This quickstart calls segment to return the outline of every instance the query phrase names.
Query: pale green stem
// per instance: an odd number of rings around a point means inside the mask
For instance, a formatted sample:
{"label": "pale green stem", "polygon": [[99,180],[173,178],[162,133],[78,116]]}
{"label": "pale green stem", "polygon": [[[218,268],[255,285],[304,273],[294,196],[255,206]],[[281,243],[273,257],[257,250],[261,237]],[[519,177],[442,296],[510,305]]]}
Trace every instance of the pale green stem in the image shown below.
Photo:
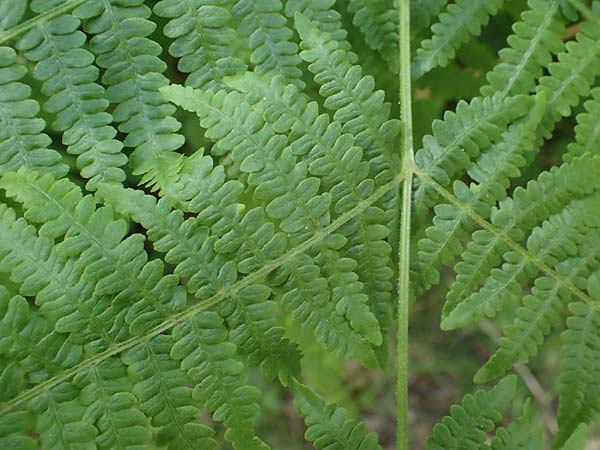
{"label": "pale green stem", "polygon": [[402,132],[402,157],[404,174],[402,198],[399,250],[398,303],[397,360],[397,450],[408,450],[408,337],[410,293],[410,257],[411,211],[412,191],[414,163],[414,155],[412,129],[411,63],[410,46],[410,0],[400,0],[399,18],[400,34],[400,93]]}
{"label": "pale green stem", "polygon": [[597,24],[600,24],[600,17],[590,8],[586,4],[579,0],[569,0],[572,5],[588,20]]}

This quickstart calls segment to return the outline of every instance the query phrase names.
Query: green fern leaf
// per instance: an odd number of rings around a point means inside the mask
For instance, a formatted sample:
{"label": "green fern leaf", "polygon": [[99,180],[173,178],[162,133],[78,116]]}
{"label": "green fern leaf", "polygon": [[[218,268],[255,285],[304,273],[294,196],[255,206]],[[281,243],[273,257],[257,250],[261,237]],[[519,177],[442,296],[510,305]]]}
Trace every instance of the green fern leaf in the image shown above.
{"label": "green fern leaf", "polygon": [[142,176],[141,182],[157,189],[164,189],[176,183],[182,156],[175,151],[183,145],[184,137],[176,133],[182,125],[172,116],[175,110],[160,94],[159,89],[169,83],[163,73],[167,65],[157,57],[161,52],[160,45],[148,38],[155,28],[155,24],[147,19],[152,11],[140,0],[123,3],[117,0],[87,1],[76,9],[73,14],[83,21],[86,32],[91,35],[90,48],[96,56],[96,63],[105,71],[102,77],[102,83],[107,86],[106,97],[115,107],[113,114],[114,121],[119,123],[119,131],[126,134],[124,145],[134,149],[129,158],[134,175]]}
{"label": "green fern leaf", "polygon": [[469,209],[460,210],[449,204],[437,204],[433,224],[425,231],[426,237],[418,242],[417,265],[422,288],[426,288],[439,282],[438,266],[452,264],[457,254],[462,251],[462,242],[474,229],[476,225],[468,214],[468,211],[476,211],[481,217],[488,218],[491,212],[491,208],[497,201],[504,200],[511,179],[520,175],[523,168],[531,157],[527,154],[535,151],[536,130],[545,109],[545,95],[536,97],[534,106],[527,116],[514,123],[500,137],[498,142],[489,146],[471,166],[467,172],[475,182],[468,186],[458,179],[453,184],[454,195]]}
{"label": "green fern leaf", "polygon": [[[439,120],[434,121],[432,125],[433,135],[426,136],[423,140],[423,148],[416,153],[416,161],[419,167],[423,170],[434,180],[442,186],[447,186],[455,179],[459,177],[468,169],[471,158],[475,158],[493,142],[499,139],[510,123],[523,116],[532,105],[531,100],[521,96],[503,98],[499,93],[491,97],[473,99],[470,104],[462,101],[457,105],[456,112],[446,112],[443,121]],[[425,216],[428,208],[436,204],[438,195],[430,185],[418,181],[413,197],[416,207],[417,217]]]}
{"label": "green fern leaf", "polygon": [[482,27],[488,24],[490,17],[496,14],[503,4],[504,0],[491,0],[484,2],[473,0],[458,0],[450,5],[439,17],[439,21],[430,27],[433,33],[432,38],[422,42],[420,47],[417,51],[412,66],[412,76],[414,80],[437,67],[446,67],[454,57],[456,49],[469,40],[472,35],[476,36],[480,35]]}
{"label": "green fern leaf", "polygon": [[3,1],[0,5],[0,31],[7,30],[15,26],[20,22],[24,15],[27,9],[27,0],[9,0]]}
{"label": "green fern leaf", "polygon": [[350,0],[348,4],[348,10],[354,15],[353,20],[353,24],[360,29],[364,35],[367,45],[374,50],[379,52],[389,65],[393,72],[398,73],[399,67],[398,55],[399,51],[398,34],[399,24],[397,7],[387,0]]}
{"label": "green fern leaf", "polygon": [[[559,433],[555,440],[553,448],[561,449],[581,423],[588,423],[597,416],[600,411],[600,405],[598,401],[600,386],[598,382],[600,371],[600,360],[598,356],[600,349],[600,314],[593,306],[580,302],[569,304],[569,308],[573,316],[567,319],[567,329],[562,335],[560,394],[560,400],[557,419],[559,427]],[[600,298],[600,278],[597,271],[588,281],[588,290],[594,300]]]}
{"label": "green fern leaf", "polygon": [[293,33],[287,26],[286,19],[282,14],[283,6],[280,0],[238,0],[235,4],[232,11],[233,18],[241,22],[239,26],[239,34],[246,38],[246,44],[252,51],[250,59],[257,73],[270,77],[277,75],[283,75],[288,82],[304,87],[305,83],[301,80],[302,72],[298,66],[300,62],[297,52],[297,44],[291,40]]}
{"label": "green fern leaf", "polygon": [[33,422],[33,417],[30,411],[17,411],[3,415],[0,419],[0,446],[5,449],[34,450],[38,448],[36,442],[30,437],[25,435],[25,431],[32,428]]}
{"label": "green fern leaf", "polygon": [[[175,265],[175,274],[188,280],[186,287],[199,298],[207,298],[231,286],[237,279],[236,259],[230,260],[214,251],[218,241],[214,236],[208,236],[208,230],[195,219],[184,220],[183,214],[180,210],[171,211],[169,200],[164,199],[157,203],[154,197],[145,195],[140,191],[120,189],[107,189],[102,189],[102,194],[117,210],[143,225],[148,231],[148,235],[156,250],[166,254],[165,260],[169,263]],[[300,355],[296,348],[283,336],[284,330],[277,319],[281,314],[274,302],[268,300],[271,291],[266,285],[255,284],[232,296],[218,307],[218,311],[227,321],[230,330],[230,338],[249,359],[249,365],[260,366],[271,379],[277,376],[287,384],[287,380],[298,373]],[[240,238],[251,239],[251,236],[245,235]]]}
{"label": "green fern leaf", "polygon": [[[485,281],[481,290],[465,299],[446,315],[442,323],[442,329],[452,329],[466,326],[479,320],[485,316],[492,317],[499,311],[514,303],[519,297],[525,284],[539,272],[531,260],[511,250],[503,255],[504,263],[501,269],[494,269]],[[573,201],[559,213],[552,216],[540,226],[535,228],[531,233],[527,241],[527,250],[541,261],[554,267],[557,263],[577,254],[577,245],[584,241],[584,237],[600,227],[600,222],[594,211],[600,204],[598,194],[587,198]]]}
{"label": "green fern leaf", "polygon": [[[338,41],[340,48],[346,50],[350,50],[350,44],[346,39],[348,34],[342,24],[342,16],[335,8],[335,0],[287,0],[285,3],[285,12],[286,16],[293,19],[296,13],[300,13],[310,20],[322,31],[330,34],[332,38]],[[355,63],[356,59],[351,62]]]}
{"label": "green fern leaf", "polygon": [[[95,442],[99,448],[122,448],[127,449],[133,447],[140,450],[150,450],[151,432],[148,426],[148,419],[139,409],[137,398],[133,394],[133,384],[127,374],[127,367],[118,359],[114,358],[78,374],[74,379],[73,383],[81,390],[80,401],[86,408],[84,415],[84,421],[94,423],[99,432]],[[204,448],[210,448],[209,444]]]}
{"label": "green fern leaf", "polygon": [[189,74],[186,80],[186,85],[197,88],[218,89],[224,88],[223,78],[232,75],[243,72],[246,65],[236,57],[234,49],[230,44],[236,38],[236,31],[228,26],[231,19],[230,7],[233,2],[229,0],[208,1],[204,0],[162,0],[155,5],[152,11],[159,16],[171,19],[162,31],[166,36],[175,40],[169,47],[169,53],[179,59],[178,68],[181,72]]}
{"label": "green fern leaf", "polygon": [[53,174],[58,177],[63,177],[68,171],[68,167],[62,163],[60,154],[54,150],[47,148],[51,141],[43,131],[45,127],[45,122],[37,116],[40,108],[38,102],[31,98],[31,88],[20,81],[27,72],[25,68],[16,64],[16,53],[13,49],[0,46],[0,174],[8,173],[24,166],[32,170],[42,170]]}
{"label": "green fern leaf", "polygon": [[529,9],[522,13],[521,20],[513,25],[514,34],[508,37],[507,42],[509,46],[498,53],[502,62],[494,67],[487,75],[488,85],[482,88],[481,92],[485,95],[492,95],[496,92],[501,92],[505,95],[525,94],[534,92],[536,86],[535,81],[541,77],[544,69],[551,63],[554,56],[563,52],[564,44],[561,38],[565,31],[564,18],[561,13],[560,0],[554,0],[550,2],[542,0],[528,0]]}
{"label": "green fern leaf", "polygon": [[[125,173],[121,168],[128,160],[121,152],[123,145],[115,139],[117,131],[111,126],[112,116],[106,112],[109,102],[104,98],[105,90],[95,82],[98,76],[98,69],[93,65],[94,55],[81,47],[85,44],[86,36],[78,29],[81,21],[68,14],[57,18],[32,30],[19,43],[19,47],[28,59],[35,62],[34,77],[43,82],[42,91],[48,98],[44,105],[46,110],[57,115],[52,127],[63,134],[62,142],[67,146],[68,153],[78,155],[77,164],[83,177],[89,180],[85,188],[94,191],[99,183],[120,183],[125,180]],[[32,8],[37,12],[43,12],[49,8],[48,2],[32,2]]]}
{"label": "green fern leaf", "polygon": [[181,361],[182,368],[187,371],[189,377],[197,383],[193,393],[193,398],[201,402],[206,410],[212,413],[215,420],[222,421],[228,429],[225,436],[239,450],[261,450],[269,448],[254,435],[254,421],[259,412],[257,400],[260,395],[257,389],[246,384],[243,364],[235,358],[235,345],[227,341],[227,332],[220,317],[213,312],[205,312],[196,316],[189,321],[175,328],[172,335],[176,342],[171,351],[171,357]]}
{"label": "green fern leaf", "polygon": [[[309,172],[322,178],[323,188],[332,194],[333,209],[339,213],[353,207],[373,193],[375,184],[368,182],[368,163],[361,161],[361,151],[352,145],[354,140],[348,135],[342,135],[339,122],[330,122],[327,115],[318,113],[316,102],[311,102],[292,85],[285,85],[282,78],[276,77],[270,83],[261,77],[249,73],[227,81],[229,85],[248,95],[249,100],[262,110],[265,121],[272,124],[276,131],[290,134],[290,147],[293,154],[302,155],[309,164]],[[358,263],[356,272],[370,294],[369,305],[375,314],[384,334],[389,324],[392,272],[389,268],[391,248],[385,239],[390,231],[382,224],[385,215],[380,208],[372,207],[365,212],[365,216],[353,220],[339,231],[349,240],[342,252]],[[356,309],[353,314],[364,317],[369,312]],[[379,343],[379,336],[371,335],[368,340]],[[371,324],[365,321],[365,333]],[[347,299],[353,298],[353,294],[349,292]],[[343,286],[350,287],[350,283],[344,282]],[[355,301],[355,306],[365,301]]]}
{"label": "green fern leaf", "polygon": [[600,148],[598,144],[600,138],[600,88],[596,88],[591,91],[592,97],[589,101],[585,102],[585,111],[577,116],[577,121],[578,125],[575,128],[575,142],[568,145],[567,152],[563,155],[563,160],[568,162],[579,156],[586,154],[600,154]]}
{"label": "green fern leaf", "polygon": [[479,450],[542,450],[544,447],[544,439],[542,433],[542,428],[534,426],[530,399],[528,399],[523,406],[523,414],[506,428],[500,428],[496,430],[495,435],[491,442],[490,446],[483,444]]}
{"label": "green fern leaf", "polygon": [[[500,264],[502,254],[509,250],[503,239],[504,234],[518,243],[524,239],[526,232],[562,209],[573,199],[589,194],[599,187],[595,172],[600,161],[591,155],[584,155],[571,163],[562,165],[540,175],[537,180],[529,182],[526,189],[517,187],[512,197],[501,202],[498,208],[492,210],[491,223],[501,231],[493,234],[486,230],[478,230],[473,235],[473,239],[462,256],[462,261],[455,266],[457,274],[456,280],[447,296],[447,302],[444,308],[444,316],[455,308],[457,304],[477,290],[488,276],[492,268]],[[579,174],[574,178],[575,173]]]}
{"label": "green fern leaf", "polygon": [[461,405],[454,405],[451,410],[451,416],[444,417],[441,422],[434,427],[433,432],[427,443],[427,450],[476,450],[487,439],[487,433],[494,429],[494,424],[500,421],[502,417],[500,411],[510,400],[514,394],[517,383],[516,375],[505,378],[489,391],[478,390],[474,395],[469,394],[464,397]]}
{"label": "green fern leaf", "polygon": [[364,422],[357,423],[349,418],[347,410],[331,403],[327,405],[322,398],[307,387],[296,381],[291,385],[294,402],[304,418],[307,428],[305,436],[307,440],[312,441],[316,449],[339,450],[381,450],[377,436],[374,432],[366,433]]}

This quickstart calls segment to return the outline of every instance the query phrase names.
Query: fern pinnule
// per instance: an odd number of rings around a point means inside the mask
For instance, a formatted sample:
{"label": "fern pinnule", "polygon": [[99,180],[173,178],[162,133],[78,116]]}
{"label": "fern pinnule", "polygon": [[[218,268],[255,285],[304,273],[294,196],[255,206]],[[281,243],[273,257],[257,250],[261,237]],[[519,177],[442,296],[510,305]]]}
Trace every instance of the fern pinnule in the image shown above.
{"label": "fern pinnule", "polygon": [[[552,448],[560,449],[581,423],[589,423],[600,411],[598,396],[600,392],[600,360],[598,356],[600,349],[600,312],[591,305],[581,302],[573,302],[568,306],[572,316],[566,320],[567,330],[562,333],[561,364],[561,372],[559,388],[559,405],[557,417],[559,432]],[[593,275],[588,282],[588,290],[595,301],[600,298],[598,272]]]}
{"label": "fern pinnule", "polygon": [[552,61],[554,56],[564,52],[564,43],[561,38],[565,31],[565,24],[566,20],[561,12],[560,0],[554,0],[550,3],[543,0],[528,0],[528,9],[521,14],[521,20],[513,25],[514,34],[510,35],[507,40],[509,46],[499,51],[500,62],[486,76],[489,84],[481,88],[483,95],[492,95],[496,92],[501,92],[505,95],[529,94],[535,91],[536,81],[543,75],[543,71]]}
{"label": "fern pinnule", "polygon": [[167,66],[158,56],[162,51],[160,45],[147,37],[154,31],[156,25],[149,20],[152,11],[140,0],[132,1],[122,5],[118,0],[102,0],[98,2],[86,2],[74,10],[74,15],[83,21],[84,29],[92,37],[89,42],[91,51],[96,55],[96,64],[105,70],[101,81],[106,87],[106,97],[114,107],[113,120],[119,124],[119,131],[126,134],[123,145],[134,149],[128,159],[134,175],[141,175],[141,184],[146,184],[158,190],[176,185],[182,156],[176,152],[184,143],[184,137],[177,133],[181,126],[174,116],[175,108],[164,99],[158,89],[170,82],[163,74]]}
{"label": "fern pinnule", "polygon": [[[83,177],[89,180],[85,187],[93,192],[99,183],[122,183],[125,179],[125,172],[120,168],[127,163],[127,157],[121,151],[124,145],[115,139],[117,132],[111,125],[112,117],[107,111],[109,103],[105,98],[105,89],[96,83],[99,71],[93,64],[95,55],[81,47],[85,44],[86,36],[79,29],[80,21],[71,15],[65,14],[49,22],[36,27],[21,39],[17,47],[24,52],[26,58],[36,63],[33,73],[34,77],[43,82],[42,93],[48,97],[44,104],[44,109],[56,115],[52,128],[63,133],[62,140],[67,147],[67,152],[78,156],[77,165]],[[32,7],[38,12],[42,12],[50,6],[42,2],[33,2]]]}
{"label": "fern pinnule", "polygon": [[306,439],[313,442],[316,449],[339,450],[381,450],[376,433],[366,433],[365,424],[361,422],[357,423],[348,417],[348,412],[343,408],[332,403],[326,404],[323,398],[296,380],[291,386],[293,399],[304,419],[307,426]]}
{"label": "fern pinnule", "polygon": [[399,53],[398,32],[399,26],[397,6],[392,1],[384,0],[350,0],[348,4],[348,11],[353,14],[353,24],[360,29],[364,36],[368,46],[374,50],[378,51],[391,68],[393,72],[398,73],[399,67],[398,55]]}
{"label": "fern pinnule", "polygon": [[598,143],[600,140],[600,88],[596,88],[591,91],[591,98],[584,103],[585,111],[576,116],[577,124],[575,128],[575,141],[569,144],[563,156],[563,160],[568,162],[579,156],[589,153],[594,154],[600,154],[600,147]]}
{"label": "fern pinnule", "polygon": [[[83,418],[86,422],[95,424],[98,432],[95,442],[99,448],[129,448],[133,446],[137,449],[144,450],[151,450],[152,432],[147,428],[148,418],[140,409],[138,399],[133,393],[134,385],[127,372],[127,367],[119,358],[115,357],[107,360],[76,375],[73,380],[73,384],[80,389],[80,402],[86,408]],[[205,440],[206,449],[211,448]]]}
{"label": "fern pinnule", "polygon": [[5,414],[0,419],[0,445],[4,448],[15,448],[25,450],[37,450],[37,442],[32,438],[26,435],[26,430],[33,428],[34,419],[31,411],[17,411]]}
{"label": "fern pinnule", "polygon": [[17,57],[16,51],[8,47],[0,47],[0,170],[0,174],[11,172],[23,166],[33,170],[42,170],[53,174],[58,177],[64,176],[68,171],[68,166],[62,162],[60,154],[55,150],[48,148],[51,142],[50,138],[43,132],[46,126],[45,121],[37,116],[40,109],[39,103],[31,97],[31,88],[21,81],[27,72],[26,68],[16,63]]}
{"label": "fern pinnule", "polygon": [[440,14],[439,21],[431,26],[433,35],[431,39],[424,40],[417,51],[412,66],[412,79],[417,79],[437,67],[446,67],[455,56],[456,50],[470,39],[472,35],[477,36],[481,34],[482,27],[488,24],[490,17],[496,14],[503,5],[504,0],[491,0],[484,2],[468,0],[459,0],[447,6],[446,11]]}
{"label": "fern pinnule", "polygon": [[157,444],[165,447],[169,450],[204,450],[215,446],[211,438],[214,432],[206,426],[198,423],[199,413],[196,402],[192,397],[191,380],[176,359],[169,357],[176,339],[170,335],[159,335],[147,342],[130,349],[121,355],[121,360],[127,367],[128,378],[133,382],[133,392],[138,402],[140,411],[150,418],[152,426],[157,428],[156,440]]}
{"label": "fern pinnule", "polygon": [[252,50],[250,58],[251,62],[255,67],[256,72],[269,77],[280,75],[284,76],[288,82],[304,87],[304,82],[301,78],[302,72],[299,67],[300,60],[298,56],[297,45],[292,39],[293,33],[291,29],[287,27],[287,22],[283,12],[283,5],[280,0],[238,0],[232,10],[233,19],[240,21],[238,33],[245,38],[246,46]]}
{"label": "fern pinnule", "polygon": [[231,0],[223,0],[207,2],[202,0],[162,0],[155,5],[153,10],[156,15],[170,19],[163,29],[164,34],[175,41],[169,47],[169,53],[179,60],[177,67],[182,72],[188,74],[185,84],[197,88],[204,88],[218,90],[224,88],[223,81],[224,77],[243,72],[245,68],[245,63],[235,56],[235,49],[232,44],[237,36],[236,31],[229,26],[231,18]]}
{"label": "fern pinnule", "polygon": [[285,3],[285,13],[287,17],[293,19],[296,13],[301,13],[314,23],[319,29],[331,35],[333,39],[337,40],[341,48],[345,50],[350,50],[350,44],[347,40],[347,32],[342,23],[342,16],[335,8],[335,0],[287,0]]}
{"label": "fern pinnule", "polygon": [[206,411],[213,414],[214,419],[223,422],[228,429],[225,434],[226,439],[234,443],[237,449],[265,449],[266,447],[254,434],[254,421],[259,412],[256,402],[261,393],[255,388],[246,384],[243,364],[236,358],[236,346],[227,340],[228,333],[219,315],[213,312],[204,312],[194,317],[188,322],[175,327],[173,335],[176,342],[171,351],[171,357],[181,361],[181,367],[196,384],[192,395],[194,399],[202,403]]}
{"label": "fern pinnule", "polygon": [[427,450],[439,450],[454,449],[477,450],[485,441],[488,433],[494,429],[496,423],[502,419],[501,411],[510,400],[517,387],[517,377],[513,375],[505,378],[489,391],[478,390],[473,395],[467,394],[460,405],[454,405],[451,410],[451,415],[445,417],[434,428],[432,433],[427,442]]}
{"label": "fern pinnule", "polygon": [[539,135],[547,139],[551,136],[555,125],[561,118],[569,116],[573,108],[579,104],[582,97],[588,96],[596,79],[600,74],[600,24],[594,23],[583,23],[579,32],[575,35],[575,39],[567,43],[565,51],[558,55],[558,61],[550,64],[548,68],[549,74],[541,78],[537,90],[545,90],[548,94],[548,101],[546,114],[540,127]]}
{"label": "fern pinnule", "polygon": [[[440,12],[447,4],[450,0],[413,0],[411,3],[411,28],[415,34],[422,34],[425,29],[430,27],[434,19],[438,16]],[[394,6],[397,6],[397,0],[394,0]]]}

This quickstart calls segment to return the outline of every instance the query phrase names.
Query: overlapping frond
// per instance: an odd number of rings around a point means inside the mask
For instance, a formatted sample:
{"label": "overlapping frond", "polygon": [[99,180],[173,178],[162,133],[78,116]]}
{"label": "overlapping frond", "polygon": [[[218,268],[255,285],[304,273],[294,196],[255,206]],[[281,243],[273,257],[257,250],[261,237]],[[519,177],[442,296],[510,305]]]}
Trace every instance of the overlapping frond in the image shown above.
{"label": "overlapping frond", "polygon": [[600,88],[596,88],[591,91],[591,99],[584,103],[585,111],[579,114],[576,119],[578,124],[575,128],[575,141],[568,145],[567,152],[563,156],[564,161],[568,162],[579,156],[586,154],[600,154]]}
{"label": "overlapping frond", "polygon": [[536,98],[535,104],[528,115],[512,124],[500,137],[496,143],[490,145],[471,165],[467,173],[474,182],[468,186],[459,179],[453,183],[454,196],[464,204],[464,209],[459,209],[449,204],[439,204],[434,207],[435,214],[432,225],[425,232],[426,236],[418,242],[419,250],[416,263],[421,288],[427,288],[439,281],[438,267],[452,264],[463,248],[462,244],[474,229],[476,224],[469,215],[469,211],[475,211],[480,217],[488,218],[494,205],[499,201],[504,200],[512,178],[518,177],[536,149],[536,131],[545,109],[545,94]]}
{"label": "overlapping frond", "polygon": [[[443,186],[448,186],[454,180],[460,177],[468,169],[471,160],[479,156],[480,152],[499,139],[510,123],[525,115],[531,106],[532,99],[523,96],[507,97],[497,94],[491,97],[475,98],[469,103],[462,101],[456,106],[456,112],[448,111],[444,114],[444,119],[434,121],[432,125],[433,135],[427,135],[423,140],[423,148],[416,153],[416,162],[434,181]],[[418,182],[413,196],[418,218],[425,216],[427,209],[435,205],[439,196],[431,186],[423,182]]]}
{"label": "overlapping frond", "polygon": [[501,92],[505,95],[527,94],[535,91],[536,81],[543,75],[543,69],[548,67],[553,60],[554,56],[564,51],[564,43],[561,38],[565,32],[565,20],[561,12],[560,0],[554,0],[550,2],[543,0],[528,0],[529,8],[522,13],[521,20],[513,25],[514,34],[510,35],[507,40],[508,46],[499,52],[500,62],[487,75],[488,85],[484,86],[481,91],[485,95],[491,95],[496,92]]}
{"label": "overlapping frond", "polygon": [[[350,135],[342,134],[340,122],[331,122],[326,114],[319,114],[318,103],[312,102],[293,85],[286,85],[283,79],[277,77],[270,81],[251,73],[242,76],[228,81],[229,85],[247,94],[249,101],[262,110],[264,119],[273,125],[276,131],[288,134],[292,152],[310,163],[308,169],[311,174],[321,177],[323,189],[331,193],[333,210],[340,213],[353,207],[373,193],[376,185],[368,178],[369,164],[362,160],[362,151],[353,145],[354,141]],[[364,213],[339,230],[349,240],[340,252],[358,263],[356,272],[370,294],[369,303],[385,333],[390,317],[391,280],[393,273],[389,267],[391,248],[387,240],[389,229],[383,224],[384,211],[377,207],[371,207]],[[346,281],[340,285],[350,286]],[[357,309],[355,314],[364,314]],[[345,301],[350,302],[351,294]]]}
{"label": "overlapping frond", "polygon": [[397,8],[391,0],[350,0],[348,4],[348,10],[354,15],[353,20],[353,24],[360,29],[364,36],[367,44],[372,49],[379,52],[394,72],[397,73],[399,69],[399,63],[398,59],[399,49],[398,30],[399,32],[399,16]]}
{"label": "overlapping frond", "polygon": [[[220,248],[218,238],[210,235],[200,219],[192,218],[185,220],[181,210],[172,210],[168,199],[162,199],[157,205],[155,198],[138,191],[119,189],[105,189],[101,192],[119,212],[142,224],[147,230],[156,250],[166,254],[165,260],[176,267],[173,273],[188,280],[185,287],[200,299],[205,299],[229,287],[237,281],[237,264],[244,260],[239,257],[239,248],[221,253],[214,250]],[[266,285],[256,284],[246,288],[219,305],[218,311],[227,321],[230,332],[230,338],[248,358],[251,365],[260,366],[267,375],[273,378],[277,376],[285,382],[298,373],[300,355],[296,348],[283,336],[284,331],[278,318],[281,314],[276,304],[269,300],[270,290]],[[268,230],[257,237],[246,231],[245,235],[237,236],[239,240],[253,241],[256,248],[269,242]],[[281,249],[262,248],[265,253],[280,254]],[[242,224],[238,223],[235,231],[239,231]]]}
{"label": "overlapping frond", "polygon": [[183,145],[184,139],[178,132],[181,126],[173,116],[176,109],[162,97],[159,88],[168,84],[168,80],[163,74],[167,65],[158,57],[162,50],[159,44],[148,38],[157,26],[149,18],[151,11],[142,0],[123,2],[116,0],[91,0],[75,9],[74,16],[83,20],[85,32],[94,37],[89,41],[90,49],[96,56],[96,62],[104,71],[102,82],[106,87],[106,97],[114,107],[113,118],[119,125],[119,131],[126,134],[124,145],[135,150],[128,157],[134,175],[140,175],[142,184],[147,184],[156,189],[169,189],[177,183],[177,175],[183,157],[175,151]]}
{"label": "overlapping frond", "polygon": [[[43,104],[46,110],[57,116],[51,126],[62,134],[62,140],[70,154],[78,155],[77,164],[83,177],[89,180],[85,188],[94,191],[99,183],[120,183],[125,180],[125,173],[120,167],[127,163],[127,158],[121,151],[123,147],[122,143],[114,139],[118,132],[111,126],[112,116],[106,111],[109,103],[105,98],[105,89],[96,83],[99,71],[93,64],[94,56],[84,48],[86,37],[79,29],[80,21],[69,14],[65,14],[30,31],[19,43],[19,47],[28,59],[37,63],[33,72],[34,77],[43,82],[42,91],[49,99]],[[43,12],[51,6],[48,2],[32,2],[32,8],[37,12]]]}
{"label": "overlapping frond", "polygon": [[596,175],[600,160],[592,155],[585,155],[569,163],[561,165],[541,174],[537,180],[530,181],[525,189],[520,187],[514,190],[513,196],[501,202],[498,208],[493,209],[490,218],[492,224],[499,230],[495,233],[485,230],[477,230],[463,255],[462,260],[454,267],[458,275],[447,296],[447,301],[443,311],[446,316],[456,305],[476,291],[485,281],[492,269],[500,264],[502,255],[509,250],[503,238],[504,234],[516,242],[521,242],[529,231],[552,215],[561,211],[571,200],[589,195],[600,187],[600,181]]}
{"label": "overlapping frond", "polygon": [[204,0],[163,0],[154,5],[153,12],[159,16],[170,19],[163,29],[164,34],[175,41],[169,46],[169,53],[179,59],[178,68],[181,72],[189,74],[185,84],[197,88],[222,89],[224,77],[236,74],[245,71],[245,65],[235,54],[234,42],[238,34],[231,26],[231,0],[208,1]]}
{"label": "overlapping frond", "polygon": [[434,428],[432,434],[427,443],[427,450],[446,450],[455,449],[476,450],[486,441],[488,433],[494,429],[496,423],[502,419],[501,411],[507,404],[514,394],[517,383],[516,376],[512,375],[504,379],[489,391],[478,390],[473,394],[467,394],[460,405],[454,405],[451,410],[451,415],[445,417]]}
{"label": "overlapping frond", "polygon": [[[197,113],[202,127],[207,129],[206,136],[217,141],[213,147],[213,153],[220,155],[230,155],[232,160],[241,171],[248,174],[247,183],[257,201],[265,205],[265,212],[272,220],[279,221],[279,229],[288,234],[288,245],[297,245],[314,232],[330,223],[331,193],[319,194],[320,178],[309,175],[306,161],[298,161],[288,144],[287,136],[276,134],[272,125],[264,121],[260,112],[253,110],[240,93],[221,91],[215,94],[176,86],[171,86],[162,90],[170,99],[184,108]],[[359,301],[354,308],[344,308],[341,297],[337,303],[330,302],[340,277],[352,280],[357,278],[352,265],[334,263],[339,259],[338,252],[346,243],[346,238],[340,234],[334,234],[318,247],[317,252],[305,255],[290,265],[290,291],[283,296],[283,307],[296,313],[292,316],[318,334],[318,338],[345,357],[355,357],[370,365],[374,364],[372,350],[361,334],[364,324],[369,323],[368,327],[378,327],[376,319],[368,309],[363,308],[359,321],[351,317],[366,301],[365,296],[355,296],[354,300]],[[362,283],[351,283],[353,295],[360,294],[363,289]],[[380,345],[382,340],[374,334],[369,334],[373,344]]]}
{"label": "overlapping frond", "polygon": [[480,35],[482,27],[487,25],[490,17],[496,14],[503,5],[504,0],[491,0],[483,2],[472,0],[456,0],[456,2],[449,4],[444,12],[439,15],[439,21],[431,26],[433,35],[431,39],[424,40],[416,53],[412,66],[412,78],[418,78],[437,67],[446,67],[455,56],[456,50],[473,36]]}
{"label": "overlapping frond", "polygon": [[20,167],[27,167],[32,170],[40,170],[51,173],[58,177],[63,176],[68,172],[68,168],[61,160],[60,153],[48,147],[52,141],[43,131],[46,125],[44,120],[37,117],[40,109],[39,103],[31,98],[31,88],[20,81],[27,72],[26,68],[16,63],[17,57],[16,53],[11,47],[0,47],[0,174],[16,171]]}
{"label": "overlapping frond", "polygon": [[298,66],[300,62],[297,45],[292,39],[293,31],[288,27],[286,18],[283,14],[284,8],[280,0],[240,0],[235,3],[232,12],[234,19],[240,21],[238,33],[246,39],[246,44],[252,51],[250,59],[256,72],[269,77],[280,75],[284,76],[288,82],[304,87],[304,83],[301,79],[302,72]]}
{"label": "overlapping frond", "polygon": [[305,438],[314,443],[315,448],[331,450],[381,450],[377,436],[374,432],[366,433],[365,424],[361,422],[357,423],[348,416],[348,412],[343,408],[332,403],[326,404],[324,399],[307,387],[296,381],[291,385],[294,403],[304,418],[307,428]]}

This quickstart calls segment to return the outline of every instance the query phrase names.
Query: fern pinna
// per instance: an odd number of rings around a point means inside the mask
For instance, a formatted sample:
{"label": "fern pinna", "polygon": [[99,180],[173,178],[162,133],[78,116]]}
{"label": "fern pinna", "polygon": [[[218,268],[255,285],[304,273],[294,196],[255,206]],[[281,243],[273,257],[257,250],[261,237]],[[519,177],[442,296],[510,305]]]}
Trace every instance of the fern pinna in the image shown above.
{"label": "fern pinna", "polygon": [[[422,449],[534,450],[583,448],[587,429],[600,413],[600,2],[576,0],[487,1],[331,0],[0,0],[0,449],[214,449],[260,450],[297,445],[283,437],[272,443],[263,432],[265,385],[287,391],[306,426],[305,437],[317,450],[392,448],[318,386],[309,386],[307,353],[313,342],[328,359],[353,361],[374,371],[397,366],[397,450],[408,449],[408,310],[429,293],[445,292],[440,328],[473,333],[495,321],[503,328],[496,350],[474,375],[474,382],[489,385],[467,395],[432,430]],[[540,427],[539,405],[547,413],[526,366],[555,329],[560,329],[560,362],[553,391],[558,394],[556,426]],[[485,72],[470,69],[467,55],[481,50],[474,39],[508,18],[514,22],[504,45]],[[475,86],[479,92],[463,99],[439,82]],[[517,404],[529,387],[535,400]]]}

